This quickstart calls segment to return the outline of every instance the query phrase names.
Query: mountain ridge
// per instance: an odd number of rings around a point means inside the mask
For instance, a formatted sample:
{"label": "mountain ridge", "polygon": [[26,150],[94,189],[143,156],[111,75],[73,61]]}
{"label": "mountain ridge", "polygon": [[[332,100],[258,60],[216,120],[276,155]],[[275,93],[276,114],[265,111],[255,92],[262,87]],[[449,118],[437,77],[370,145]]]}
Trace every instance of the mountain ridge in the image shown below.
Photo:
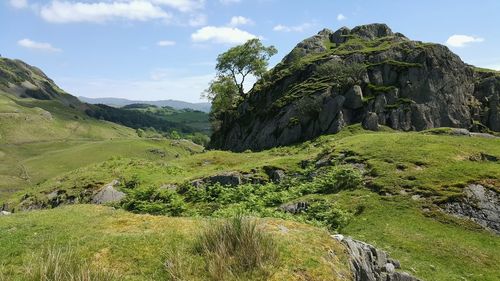
{"label": "mountain ridge", "polygon": [[122,107],[127,105],[136,104],[146,104],[153,105],[161,107],[165,106],[169,106],[176,109],[190,109],[197,110],[205,112],[209,112],[211,107],[210,103],[194,103],[177,100],[170,99],[164,100],[148,101],[138,100],[132,100],[121,98],[103,97],[105,98],[91,98],[80,96],[77,98],[84,102],[92,104],[104,104],[110,106],[115,106]]}

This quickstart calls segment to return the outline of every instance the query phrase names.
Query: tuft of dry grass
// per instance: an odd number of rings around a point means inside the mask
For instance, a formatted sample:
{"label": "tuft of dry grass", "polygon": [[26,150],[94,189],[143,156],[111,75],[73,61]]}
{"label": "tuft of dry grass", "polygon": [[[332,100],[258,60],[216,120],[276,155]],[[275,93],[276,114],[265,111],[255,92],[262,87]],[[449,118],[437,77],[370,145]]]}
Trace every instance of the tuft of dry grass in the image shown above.
{"label": "tuft of dry grass", "polygon": [[49,248],[39,253],[33,253],[32,257],[25,265],[24,276],[23,280],[30,281],[111,281],[120,280],[118,275],[114,272],[107,269],[101,266],[93,264],[81,258],[73,251],[69,248]]}
{"label": "tuft of dry grass", "polygon": [[[203,231],[197,238],[194,245],[194,249],[197,254],[202,257],[205,262],[208,275],[214,280],[249,280],[249,278],[260,277],[259,280],[263,280],[270,276],[274,266],[276,266],[279,259],[279,252],[277,244],[271,234],[265,232],[257,224],[254,220],[247,217],[237,216],[214,224]],[[186,261],[182,259],[182,255],[173,253],[169,255],[169,258],[165,265],[167,272],[172,280],[185,280],[186,270],[189,271],[186,267]]]}

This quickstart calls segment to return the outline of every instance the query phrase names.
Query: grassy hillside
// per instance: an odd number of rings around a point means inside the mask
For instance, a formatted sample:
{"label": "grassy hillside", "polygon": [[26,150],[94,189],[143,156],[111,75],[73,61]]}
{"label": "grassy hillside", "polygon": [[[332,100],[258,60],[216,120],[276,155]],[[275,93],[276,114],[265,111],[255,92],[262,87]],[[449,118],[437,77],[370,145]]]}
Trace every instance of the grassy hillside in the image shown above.
{"label": "grassy hillside", "polygon": [[210,134],[210,126],[209,117],[207,113],[201,111],[189,109],[176,109],[168,106],[160,107],[150,105],[146,104],[130,104],[132,105],[127,105],[121,108],[123,109],[140,111],[141,112],[157,116],[167,121],[175,123],[184,125],[193,129],[197,131],[202,132],[206,134]]}
{"label": "grassy hillside", "polygon": [[54,100],[40,100],[28,98],[17,98],[9,94],[0,92],[0,143],[4,144],[38,142],[42,141],[63,140],[125,138],[136,137],[134,130],[113,123],[96,120],[89,117],[83,113],[69,106]]}
{"label": "grassy hillside", "polygon": [[114,158],[123,157],[154,160],[159,159],[168,160],[201,151],[201,147],[186,141],[161,140],[132,138],[132,139],[97,140],[69,140],[38,142],[19,144],[6,144],[0,145],[0,197],[5,197],[15,192],[40,183],[54,177],[84,166],[97,163]]}
{"label": "grassy hillside", "polygon": [[[26,276],[27,269],[37,269],[38,264],[47,265],[47,261],[40,261],[47,249],[56,249],[62,260],[68,257],[68,251],[78,258],[79,263],[85,262],[113,275],[106,280],[172,280],[168,272],[172,272],[186,280],[214,280],[209,270],[211,258],[199,254],[196,249],[196,239],[208,227],[213,228],[217,221],[194,218],[174,218],[145,215],[137,215],[105,207],[86,205],[79,205],[51,210],[22,213],[0,218],[0,280],[23,280]],[[350,273],[347,264],[347,256],[342,246],[328,235],[326,231],[302,224],[274,219],[260,219],[257,226],[277,242],[278,258],[266,265],[263,273],[245,275],[244,280],[262,280],[264,275],[270,280],[349,280]],[[236,280],[234,277],[226,280]]]}
{"label": "grassy hillside", "polygon": [[[178,157],[139,156],[131,158],[119,157],[69,171],[24,191],[18,195],[41,200],[53,190],[64,190],[69,194],[76,194],[89,186],[98,187],[115,179],[121,179],[121,188],[127,195],[127,200],[114,206],[139,213],[164,214],[178,216],[226,217],[241,213],[265,217],[274,217],[311,224],[350,235],[386,250],[395,258],[402,261],[403,269],[425,280],[458,280],[466,275],[467,280],[497,280],[500,243],[497,237],[469,221],[444,214],[435,206],[460,196],[467,183],[481,183],[494,190],[500,189],[500,156],[500,139],[448,135],[446,130],[407,133],[390,131],[368,132],[355,125],[335,135],[324,136],[306,143],[259,152],[236,153],[220,151],[211,151]],[[267,179],[265,166],[284,169],[290,177],[281,183],[245,184],[238,187],[210,186],[196,189],[189,184],[192,180],[229,171],[237,171],[248,174],[255,178]],[[291,202],[309,202],[310,210],[294,215],[285,213],[278,208],[281,204]],[[53,154],[56,160],[58,153],[65,156],[86,154],[78,150],[66,150]],[[315,167],[316,161],[329,158],[334,166]],[[163,146],[168,155],[173,155],[168,148],[173,143]],[[362,185],[360,167],[365,171]],[[171,184],[176,184],[178,188],[170,189]]]}

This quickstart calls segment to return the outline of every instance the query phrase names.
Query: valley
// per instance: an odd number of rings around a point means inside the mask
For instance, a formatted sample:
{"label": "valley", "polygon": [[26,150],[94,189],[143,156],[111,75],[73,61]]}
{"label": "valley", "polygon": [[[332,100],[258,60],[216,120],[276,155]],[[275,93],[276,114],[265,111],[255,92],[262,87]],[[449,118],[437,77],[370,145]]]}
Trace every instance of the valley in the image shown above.
{"label": "valley", "polygon": [[[379,281],[455,280],[497,281],[500,275],[500,151],[499,116],[500,77],[497,71],[470,66],[442,45],[411,40],[381,23],[334,31],[326,29],[300,43],[273,68],[266,70],[268,58],[276,53],[273,46],[265,47],[256,37],[219,55],[216,75],[205,94],[213,102],[210,112],[150,103],[88,104],[63,91],[42,71],[19,60],[0,59],[0,281],[133,280],[333,280]],[[248,66],[234,71],[225,60],[253,53],[258,53],[254,73],[260,78],[247,93],[233,75],[252,68]]]}

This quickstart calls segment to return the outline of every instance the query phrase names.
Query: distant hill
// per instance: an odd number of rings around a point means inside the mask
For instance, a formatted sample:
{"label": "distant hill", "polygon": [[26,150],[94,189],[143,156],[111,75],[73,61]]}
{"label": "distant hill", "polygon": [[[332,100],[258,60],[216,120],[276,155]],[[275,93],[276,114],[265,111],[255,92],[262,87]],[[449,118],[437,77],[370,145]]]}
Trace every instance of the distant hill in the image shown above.
{"label": "distant hill", "polygon": [[203,133],[205,140],[210,132],[210,127],[207,113],[200,110],[202,106],[178,101],[168,101],[172,106],[167,107],[149,108],[145,107],[138,109],[113,107],[103,104],[91,104],[83,102],[60,88],[39,69],[22,61],[5,58],[0,58],[0,143],[20,143],[38,141],[45,141],[77,139],[104,139],[122,137],[137,137],[135,131],[129,128],[140,129],[153,132],[153,136],[166,135],[175,131],[186,137]]}
{"label": "distant hill", "polygon": [[135,131],[120,125],[89,117],[84,112],[93,106],[81,102],[75,97],[67,93],[61,89],[39,69],[22,61],[5,58],[0,58],[0,144],[14,144],[62,140],[89,139],[98,140],[114,138],[126,138],[137,137]]}
{"label": "distant hill", "polygon": [[206,112],[210,111],[211,103],[191,103],[182,101],[174,100],[168,99],[170,100],[146,101],[135,100],[131,100],[120,98],[89,98],[80,96],[79,99],[84,102],[92,104],[103,104],[116,107],[121,107],[132,104],[145,104],[154,105],[159,107],[163,107],[168,106],[177,109],[192,109],[201,111]]}

